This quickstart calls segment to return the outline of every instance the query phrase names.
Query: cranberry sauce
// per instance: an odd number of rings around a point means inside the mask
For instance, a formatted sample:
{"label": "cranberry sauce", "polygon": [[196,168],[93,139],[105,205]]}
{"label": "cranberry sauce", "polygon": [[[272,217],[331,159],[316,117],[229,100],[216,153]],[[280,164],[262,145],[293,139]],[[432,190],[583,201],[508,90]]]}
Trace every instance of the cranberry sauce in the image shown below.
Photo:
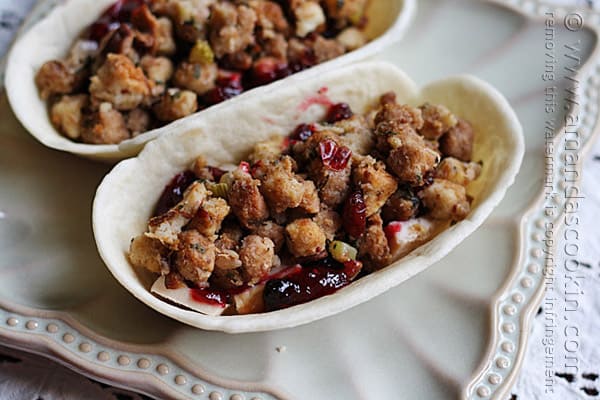
{"label": "cranberry sauce", "polygon": [[233,302],[233,296],[242,293],[249,288],[245,286],[232,289],[223,289],[201,288],[194,288],[190,289],[190,295],[193,301],[205,304],[215,306],[225,307]]}
{"label": "cranberry sauce", "polygon": [[145,4],[145,0],[118,0],[103,13],[97,21],[90,26],[88,35],[89,39],[98,42],[108,33],[119,28],[121,25],[129,22],[132,14],[135,10]]}
{"label": "cranberry sauce", "polygon": [[209,305],[225,307],[229,304],[230,299],[230,295],[224,291],[217,290],[211,289],[191,289],[190,294],[192,299],[197,302]]}
{"label": "cranberry sauce", "polygon": [[362,266],[360,262],[352,261],[343,265],[342,269],[322,266],[315,266],[303,268],[297,272],[281,279],[273,279],[267,282],[265,288],[263,295],[265,306],[265,311],[273,311],[282,309],[307,302],[333,293],[351,283],[353,278],[357,275]]}
{"label": "cranberry sauce", "polygon": [[153,214],[155,216],[162,215],[182,200],[185,190],[197,179],[195,175],[192,171],[185,171],[175,176],[165,188],[158,201]]}
{"label": "cranberry sauce", "polygon": [[347,233],[352,237],[357,239],[363,234],[366,229],[366,206],[363,195],[361,191],[355,191],[347,198],[343,211],[343,226]]}
{"label": "cranberry sauce", "polygon": [[[233,297],[244,292],[250,288],[247,286],[241,286],[236,288],[226,289],[198,288],[194,288],[190,289],[190,297],[196,302],[216,306],[225,307],[233,302]],[[288,276],[298,274],[303,268],[299,265],[294,265],[294,266],[281,270],[266,277],[262,283],[278,279],[284,279]]]}

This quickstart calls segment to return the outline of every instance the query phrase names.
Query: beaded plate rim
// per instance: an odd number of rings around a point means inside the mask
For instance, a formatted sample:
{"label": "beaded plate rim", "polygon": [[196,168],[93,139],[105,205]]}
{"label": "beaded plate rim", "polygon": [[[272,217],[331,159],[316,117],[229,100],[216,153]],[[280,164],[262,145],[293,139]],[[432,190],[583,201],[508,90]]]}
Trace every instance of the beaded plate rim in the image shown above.
{"label": "beaded plate rim", "polygon": [[[0,301],[0,344],[48,357],[82,374],[113,385],[137,391],[150,396],[187,397],[214,400],[263,400],[289,397],[289,395],[260,384],[222,379],[206,373],[191,373],[199,369],[191,361],[166,349],[151,352],[144,346],[135,346],[104,338],[74,319],[65,312],[40,310]],[[509,276],[493,297],[488,324],[491,333],[485,355],[461,393],[463,399],[500,399],[509,391],[517,377],[524,357],[532,317],[542,300],[544,291],[544,269],[539,260],[543,257],[539,238],[547,219],[543,216],[544,194],[540,193],[519,219],[518,228],[519,247]],[[600,113],[590,105],[600,98],[600,47],[597,43],[591,57],[578,73],[580,106],[586,113],[578,127],[582,140],[578,170],[581,171],[581,159],[589,150],[592,139],[600,133]],[[600,13],[596,11],[557,6],[541,0],[482,0],[500,5],[531,19],[538,19],[551,10],[559,20],[576,10],[585,22],[584,27],[592,30],[599,36]],[[64,0],[39,0],[19,31],[24,31]],[[562,152],[556,152],[553,172],[556,192],[562,191],[559,182]],[[564,206],[564,199],[555,198],[554,203],[557,207]],[[4,59],[0,64],[0,77],[4,71]],[[553,143],[558,143],[562,136],[557,135]],[[553,221],[563,219],[561,213]]]}

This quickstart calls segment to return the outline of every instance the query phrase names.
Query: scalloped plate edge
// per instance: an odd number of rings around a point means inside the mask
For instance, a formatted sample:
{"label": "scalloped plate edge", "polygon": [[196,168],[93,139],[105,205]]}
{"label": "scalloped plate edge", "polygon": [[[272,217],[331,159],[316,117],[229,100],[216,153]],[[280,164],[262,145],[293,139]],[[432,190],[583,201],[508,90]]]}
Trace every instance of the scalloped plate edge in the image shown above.
{"label": "scalloped plate edge", "polygon": [[[533,315],[543,300],[545,272],[541,242],[532,238],[544,231],[546,222],[553,222],[555,232],[563,228],[565,199],[552,203],[562,211],[551,220],[544,216],[545,195],[542,190],[522,215],[518,224],[518,250],[509,276],[493,297],[490,312],[490,339],[484,357],[461,394],[462,399],[504,399],[516,381],[525,355]],[[576,169],[581,172],[582,160],[589,151],[594,138],[600,136],[600,112],[586,107],[591,98],[598,98],[600,91],[600,81],[593,79],[594,74],[600,75],[600,44],[597,42],[587,62],[581,66],[575,77],[580,83],[578,95],[581,103],[576,110],[584,109],[588,115],[576,126],[584,142],[579,149],[579,158]],[[563,7],[549,4],[541,0],[488,0],[494,3],[526,16],[531,19],[540,20],[546,12],[553,12],[556,20],[561,20],[571,12],[577,11],[585,23],[581,29],[588,28],[600,38],[600,13],[590,10],[581,10],[574,7]],[[555,153],[553,176],[553,193],[564,193],[565,187],[561,185],[560,173],[564,151],[558,144],[562,139],[565,125],[561,124],[553,141],[554,147],[562,150]],[[580,173],[575,184],[579,184],[582,179]],[[550,248],[555,251],[557,242]],[[518,346],[514,346],[514,341],[518,342]]]}
{"label": "scalloped plate edge", "polygon": [[[144,346],[133,346],[108,340],[98,335],[65,313],[34,309],[0,302],[0,342],[5,345],[49,357],[87,376],[153,396],[185,397],[194,395],[217,393],[228,398],[241,392],[253,399],[287,398],[289,394],[278,392],[266,386],[237,381],[229,381],[188,372],[199,369],[187,359],[163,349],[152,353]],[[530,238],[533,233],[540,231],[546,221],[539,209],[545,202],[541,192],[520,219],[518,234],[519,250],[509,277],[493,297],[489,325],[492,333],[484,357],[460,396],[466,399],[502,398],[514,384],[524,357],[532,315],[543,299],[543,269],[536,260],[542,258]],[[577,8],[553,6],[538,0],[486,0],[538,20],[545,11],[553,11],[558,18]],[[580,93],[583,107],[593,97],[597,98],[600,91],[600,82],[590,79],[592,70],[600,75],[600,51],[597,44],[591,57],[576,76],[581,80]],[[579,128],[585,141],[579,150],[582,156],[588,152],[592,141],[600,132],[600,116],[596,110],[594,118],[585,118]],[[24,30],[62,0],[41,0],[26,19],[20,32]],[[600,26],[600,14],[590,10],[576,10],[587,20]],[[561,161],[555,161],[555,179],[559,173]],[[517,332],[515,339],[507,340],[515,328]],[[584,27],[591,29],[598,35],[598,30],[586,23]],[[4,63],[0,63],[0,76],[3,76]],[[518,341],[518,346],[514,348],[513,340]],[[520,325],[507,322],[509,318]],[[509,313],[510,305],[516,310]],[[555,143],[562,138],[557,135]],[[556,191],[565,190],[555,186]],[[581,160],[577,166],[581,170]],[[492,375],[501,379],[491,379]],[[555,219],[562,219],[562,214]]]}

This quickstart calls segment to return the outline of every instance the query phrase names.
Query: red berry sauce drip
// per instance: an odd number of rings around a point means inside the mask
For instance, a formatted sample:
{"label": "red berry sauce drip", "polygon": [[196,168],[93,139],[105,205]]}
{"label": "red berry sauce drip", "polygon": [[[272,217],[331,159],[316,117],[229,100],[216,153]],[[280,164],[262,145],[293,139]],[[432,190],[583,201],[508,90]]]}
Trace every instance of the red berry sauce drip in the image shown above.
{"label": "red berry sauce drip", "polygon": [[90,26],[88,35],[89,39],[98,42],[108,33],[119,28],[123,22],[123,24],[128,23],[134,10],[145,4],[145,0],[118,0],[103,13],[99,19]]}
{"label": "red berry sauce drip", "polygon": [[210,91],[204,96],[204,100],[207,105],[212,105],[217,104],[241,94],[244,90],[242,83],[242,73],[225,71],[219,71],[219,76],[216,82],[216,87]]}
{"label": "red berry sauce drip", "polygon": [[343,211],[343,224],[344,228],[349,235],[354,238],[358,238],[366,231],[366,206],[363,195],[361,191],[355,191],[347,198]]}
{"label": "red berry sauce drip", "polygon": [[231,294],[224,290],[206,289],[195,288],[191,290],[191,297],[194,301],[205,304],[214,306],[225,307],[229,304],[231,298]]}
{"label": "red berry sauce drip", "polygon": [[197,178],[192,171],[185,171],[175,176],[165,188],[161,196],[158,201],[154,211],[154,216],[162,215],[182,200],[185,191]]}
{"label": "red berry sauce drip", "polygon": [[250,288],[247,286],[242,286],[229,289],[201,288],[190,288],[190,294],[192,299],[197,302],[217,306],[224,307],[232,303],[233,297],[244,292]]}
{"label": "red berry sauce drip", "polygon": [[350,262],[343,265],[343,269],[322,266],[318,266],[303,268],[297,272],[284,278],[271,280],[266,283],[263,295],[266,311],[273,311],[286,308],[300,304],[331,294],[344,287],[350,284],[363,266],[358,262]]}
{"label": "red berry sauce drip", "polygon": [[329,109],[325,120],[329,123],[334,123],[352,117],[354,114],[350,107],[347,103],[338,103],[331,105]]}
{"label": "red berry sauce drip", "polygon": [[319,143],[319,154],[324,165],[330,169],[337,171],[344,170],[347,166],[353,152],[348,148],[344,146],[339,146],[335,141],[328,139]]}

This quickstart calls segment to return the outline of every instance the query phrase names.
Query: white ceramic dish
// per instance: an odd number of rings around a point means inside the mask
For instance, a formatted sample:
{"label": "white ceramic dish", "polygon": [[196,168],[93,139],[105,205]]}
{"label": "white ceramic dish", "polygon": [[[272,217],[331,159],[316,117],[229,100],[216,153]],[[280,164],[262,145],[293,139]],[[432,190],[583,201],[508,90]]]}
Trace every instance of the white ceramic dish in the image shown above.
{"label": "white ceramic dish", "polygon": [[[599,13],[578,10],[586,24],[574,33],[561,27],[565,15],[575,10],[527,0],[497,3],[492,1],[420,0],[417,18],[403,41],[394,45],[377,58],[395,62],[420,84],[451,74],[468,72],[489,81],[509,99],[524,127],[526,151],[521,171],[506,196],[482,227],[443,259],[416,276],[375,299],[340,314],[296,328],[262,333],[234,335],[203,331],[162,316],[134,298],[115,281],[98,256],[93,243],[90,202],[108,167],[50,150],[33,140],[13,115],[4,96],[0,97],[0,318],[0,342],[55,358],[80,372],[117,386],[127,387],[159,399],[260,399],[407,399],[445,400],[449,398],[507,400],[527,347],[529,329],[545,287],[543,269],[544,204],[544,126],[547,115],[543,111],[545,83],[539,77],[545,61],[543,40],[546,12],[556,15],[556,49],[578,41],[582,67],[576,77],[579,83],[581,159],[598,132],[600,88]],[[553,191],[561,191],[560,178],[565,154],[556,151]],[[32,16],[34,22],[59,0],[43,1]],[[557,122],[554,146],[559,151],[563,128]],[[571,65],[569,58],[557,57],[557,72]],[[556,121],[563,118],[564,99],[558,98]],[[439,45],[453,50],[440,63]],[[552,205],[562,208],[564,199],[554,197]]]}
{"label": "white ceramic dish", "polygon": [[[287,85],[266,97],[247,97],[227,106],[206,110],[202,118],[190,119],[151,143],[135,158],[123,161],[108,174],[99,187],[94,201],[93,226],[99,252],[115,278],[136,297],[159,312],[195,327],[232,333],[254,332],[292,327],[332,315],[366,301],[415,275],[443,257],[479,226],[501,200],[517,174],[524,151],[522,129],[516,115],[502,95],[485,82],[470,76],[460,76],[436,81],[420,89],[402,72],[389,63],[362,63],[329,72],[313,78],[295,77],[289,79]],[[148,283],[139,276],[129,263],[126,256],[131,239],[143,232],[157,200],[167,183],[178,173],[186,169],[201,153],[212,166],[238,164],[252,149],[254,144],[275,135],[286,136],[301,122],[320,121],[328,110],[318,103],[306,109],[305,105],[317,96],[322,87],[327,89],[327,97],[334,103],[347,102],[356,113],[363,114],[385,93],[391,90],[397,93],[397,102],[417,106],[427,102],[446,105],[456,115],[469,121],[476,132],[473,160],[484,160],[482,174],[469,188],[469,194],[475,198],[471,214],[464,220],[447,229],[429,242],[390,266],[361,279],[334,294],[288,309],[262,314],[239,316],[209,316],[177,307],[151,294]]]}
{"label": "white ceramic dish", "polygon": [[[48,147],[69,152],[90,158],[107,161],[115,161],[136,155],[147,142],[172,129],[177,130],[187,119],[202,116],[200,112],[116,145],[93,145],[74,142],[63,136],[54,128],[48,116],[46,102],[40,98],[34,80],[36,73],[43,63],[50,60],[64,57],[75,38],[101,14],[114,0],[68,0],[55,8],[42,20],[25,33],[14,45],[9,55],[6,68],[6,90],[13,110],[21,122],[34,137]],[[367,12],[369,21],[365,31],[371,41],[363,47],[330,61],[298,74],[305,77],[337,68],[374,55],[390,44],[400,39],[407,28],[414,13],[416,4],[416,0],[386,0],[371,2]],[[287,84],[285,80],[249,91],[239,96],[240,100],[250,92],[260,95]],[[238,100],[233,98],[230,103]]]}

